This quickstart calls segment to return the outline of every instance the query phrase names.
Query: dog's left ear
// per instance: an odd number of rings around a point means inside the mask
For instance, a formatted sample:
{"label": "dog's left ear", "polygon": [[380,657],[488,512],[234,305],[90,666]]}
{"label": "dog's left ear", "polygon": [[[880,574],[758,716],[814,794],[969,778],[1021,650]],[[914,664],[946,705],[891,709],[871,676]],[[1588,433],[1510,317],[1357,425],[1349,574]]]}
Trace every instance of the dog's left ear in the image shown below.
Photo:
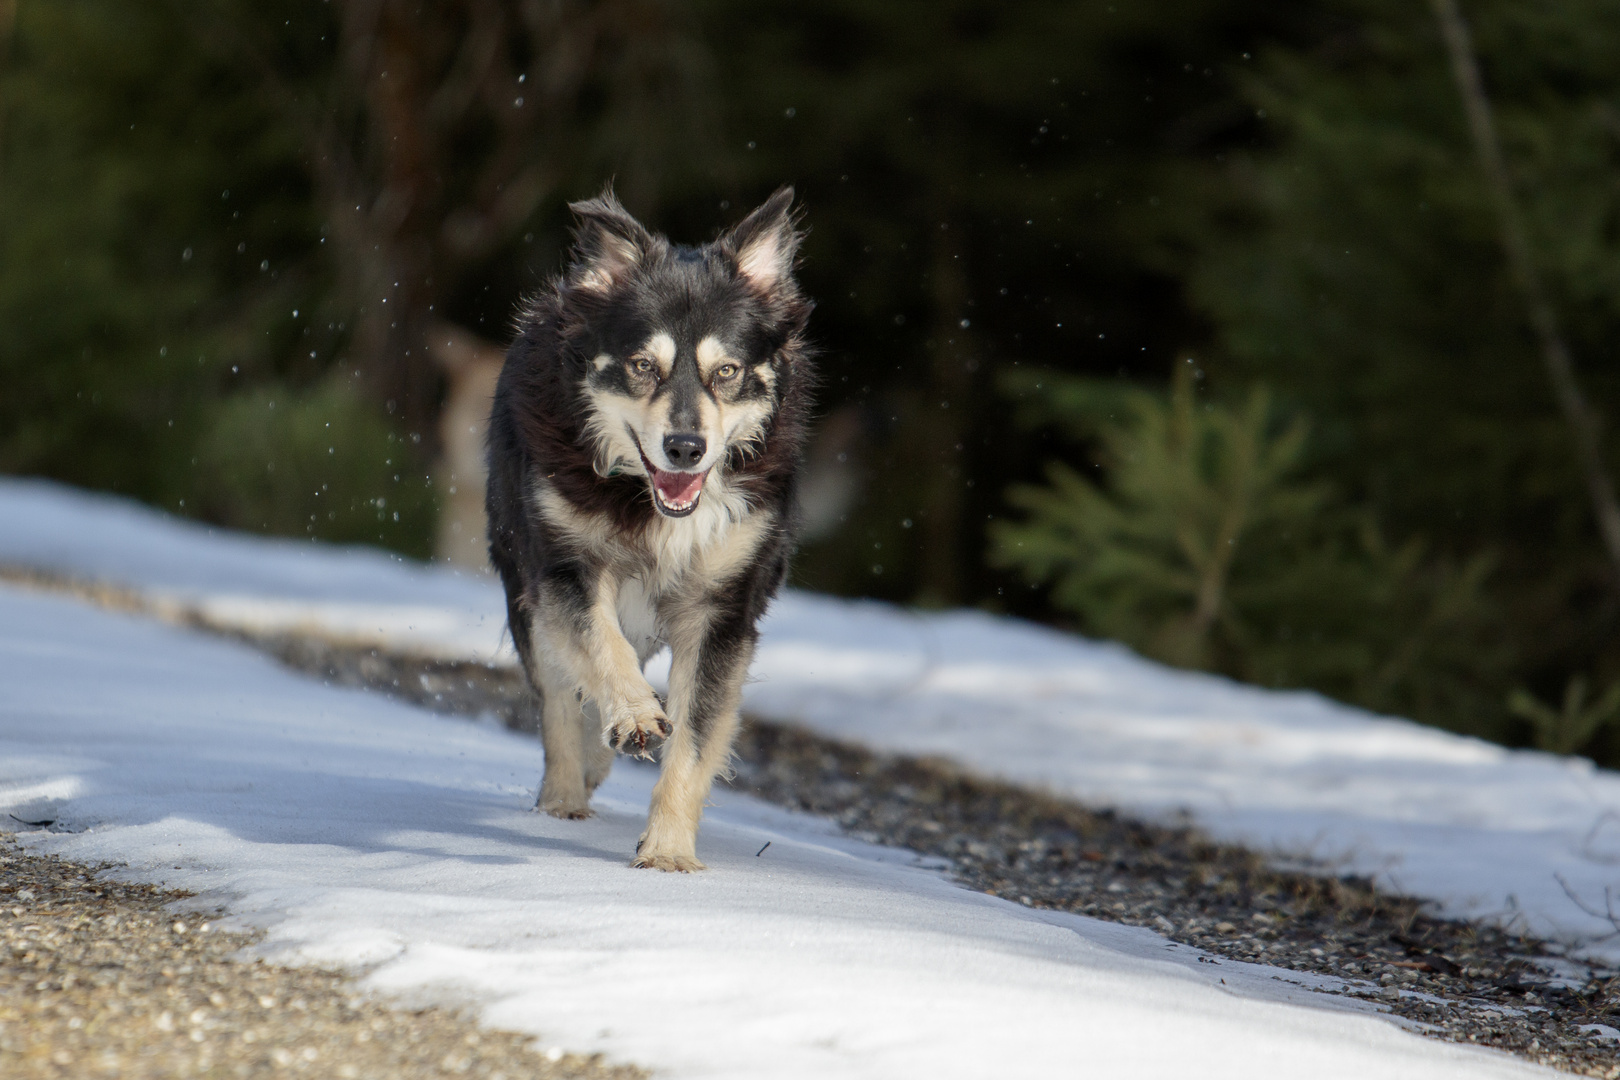
{"label": "dog's left ear", "polygon": [[723,243],[736,259],[740,276],[761,290],[770,293],[791,276],[794,261],[802,236],[796,228],[792,208],[794,189],[788,185],[780,188],[762,205],[742,221],[723,238]]}

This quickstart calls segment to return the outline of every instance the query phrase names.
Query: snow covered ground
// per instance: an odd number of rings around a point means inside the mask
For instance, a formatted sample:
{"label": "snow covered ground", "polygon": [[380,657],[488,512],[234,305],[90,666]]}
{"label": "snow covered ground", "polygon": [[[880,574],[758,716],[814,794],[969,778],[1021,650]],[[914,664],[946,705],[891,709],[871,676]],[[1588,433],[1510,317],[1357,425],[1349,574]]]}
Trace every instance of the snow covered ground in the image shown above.
{"label": "snow covered ground", "polygon": [[[752,712],[881,749],[946,756],[976,771],[1152,816],[1185,809],[1215,835],[1287,856],[1308,856],[1376,876],[1397,890],[1434,899],[1450,914],[1512,922],[1620,963],[1620,937],[1600,912],[1620,889],[1620,776],[1580,760],[1516,751],[1347,708],[1311,694],[1270,692],[1156,665],[1119,648],[972,611],[932,614],[789,592],[769,615],[745,703]],[[500,590],[488,579],[404,562],[391,555],[213,531],[129,502],[34,481],[0,479],[0,562],[134,587],[169,608],[197,610],[213,622],[259,630],[300,628],[450,658],[511,662]]]}
{"label": "snow covered ground", "polygon": [[282,960],[351,967],[381,991],[474,1004],[489,1024],[535,1034],[545,1043],[641,1063],[673,1078],[1039,1076],[1413,1078],[1554,1075],[1498,1054],[1426,1040],[1373,1016],[1359,1003],[1312,992],[1336,981],[1226,961],[1212,963],[1149,932],[1017,905],[957,888],[904,853],[843,840],[824,822],[722,792],[706,820],[701,845],[710,873],[676,876],[627,868],[654,774],[623,761],[597,797],[598,818],[567,823],[529,812],[541,763],[538,743],[497,728],[437,716],[370,693],[324,687],[237,643],[4,584],[0,588],[0,809],[30,821],[54,819],[53,831],[24,834],[30,845],[79,860],[127,862],[129,875],[198,892],[200,905],[227,905],[233,922],[267,930],[266,952]]}
{"label": "snow covered ground", "polygon": [[436,657],[515,662],[505,630],[505,601],[487,578],[413,564],[387,552],[266,538],[206,528],[134,502],[39,481],[0,477],[0,565],[133,588],[172,613],[193,612],[215,624],[267,631],[312,631],[355,642],[378,642]]}

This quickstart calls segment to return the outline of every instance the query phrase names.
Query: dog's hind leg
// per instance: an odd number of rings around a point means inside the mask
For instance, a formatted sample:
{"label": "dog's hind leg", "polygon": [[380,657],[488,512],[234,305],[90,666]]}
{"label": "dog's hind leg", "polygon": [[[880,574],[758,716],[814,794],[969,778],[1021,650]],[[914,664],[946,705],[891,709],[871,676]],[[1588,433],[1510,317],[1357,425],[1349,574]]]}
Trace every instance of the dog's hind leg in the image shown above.
{"label": "dog's hind leg", "polygon": [[586,721],[581,702],[572,681],[541,663],[536,665],[535,678],[542,688],[543,704],[541,730],[544,752],[544,774],[535,808],[560,818],[579,819],[590,817],[589,796],[595,785],[586,779],[591,761],[584,742]]}
{"label": "dog's hind leg", "polygon": [[673,634],[669,705],[674,732],[664,745],[660,777],[653,790],[647,828],[640,841],[632,866],[673,871],[691,871],[705,869],[695,852],[697,828],[714,779],[727,768],[739,720],[741,687],[753,653],[755,634],[751,621],[736,615],[693,620],[698,624],[685,634]]}
{"label": "dog's hind leg", "polygon": [[586,701],[583,705],[583,763],[584,787],[588,798],[607,777],[617,756],[615,751],[606,741],[599,712],[594,702]]}

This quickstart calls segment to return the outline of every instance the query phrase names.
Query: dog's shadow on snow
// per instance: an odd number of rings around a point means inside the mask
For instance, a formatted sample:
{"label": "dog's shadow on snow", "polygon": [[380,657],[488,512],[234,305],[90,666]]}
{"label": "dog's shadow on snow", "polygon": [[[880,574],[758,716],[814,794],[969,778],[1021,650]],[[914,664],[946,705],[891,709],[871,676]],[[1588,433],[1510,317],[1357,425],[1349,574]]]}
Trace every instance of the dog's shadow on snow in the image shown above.
{"label": "dog's shadow on snow", "polygon": [[[532,811],[533,794],[476,790],[396,776],[346,774],[341,768],[276,765],[261,760],[242,762],[239,755],[204,755],[203,768],[179,781],[132,793],[117,783],[100,786],[95,772],[80,775],[80,792],[62,803],[51,831],[78,832],[107,826],[142,827],[179,819],[211,827],[249,844],[335,847],[360,856],[403,856],[468,866],[534,865],[540,871],[552,855],[627,865],[638,828],[612,809],[586,821],[563,821]],[[189,852],[177,842],[174,859],[208,861],[206,850]]]}

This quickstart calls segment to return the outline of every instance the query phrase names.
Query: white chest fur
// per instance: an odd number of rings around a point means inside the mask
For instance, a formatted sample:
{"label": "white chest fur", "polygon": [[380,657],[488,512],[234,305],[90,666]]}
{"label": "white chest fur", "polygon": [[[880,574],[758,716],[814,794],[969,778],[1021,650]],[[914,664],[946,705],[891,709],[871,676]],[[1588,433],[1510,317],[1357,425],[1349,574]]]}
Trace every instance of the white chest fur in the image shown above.
{"label": "white chest fur", "polygon": [[583,512],[573,506],[543,479],[537,481],[535,493],[547,525],[567,542],[600,559],[618,581],[618,616],[625,634],[640,654],[666,636],[664,607],[671,601],[690,602],[730,582],[749,564],[776,518],[774,511],[750,507],[744,494],[711,472],[697,508],[683,519],[659,515],[639,537],[627,537],[618,531],[606,515]]}

